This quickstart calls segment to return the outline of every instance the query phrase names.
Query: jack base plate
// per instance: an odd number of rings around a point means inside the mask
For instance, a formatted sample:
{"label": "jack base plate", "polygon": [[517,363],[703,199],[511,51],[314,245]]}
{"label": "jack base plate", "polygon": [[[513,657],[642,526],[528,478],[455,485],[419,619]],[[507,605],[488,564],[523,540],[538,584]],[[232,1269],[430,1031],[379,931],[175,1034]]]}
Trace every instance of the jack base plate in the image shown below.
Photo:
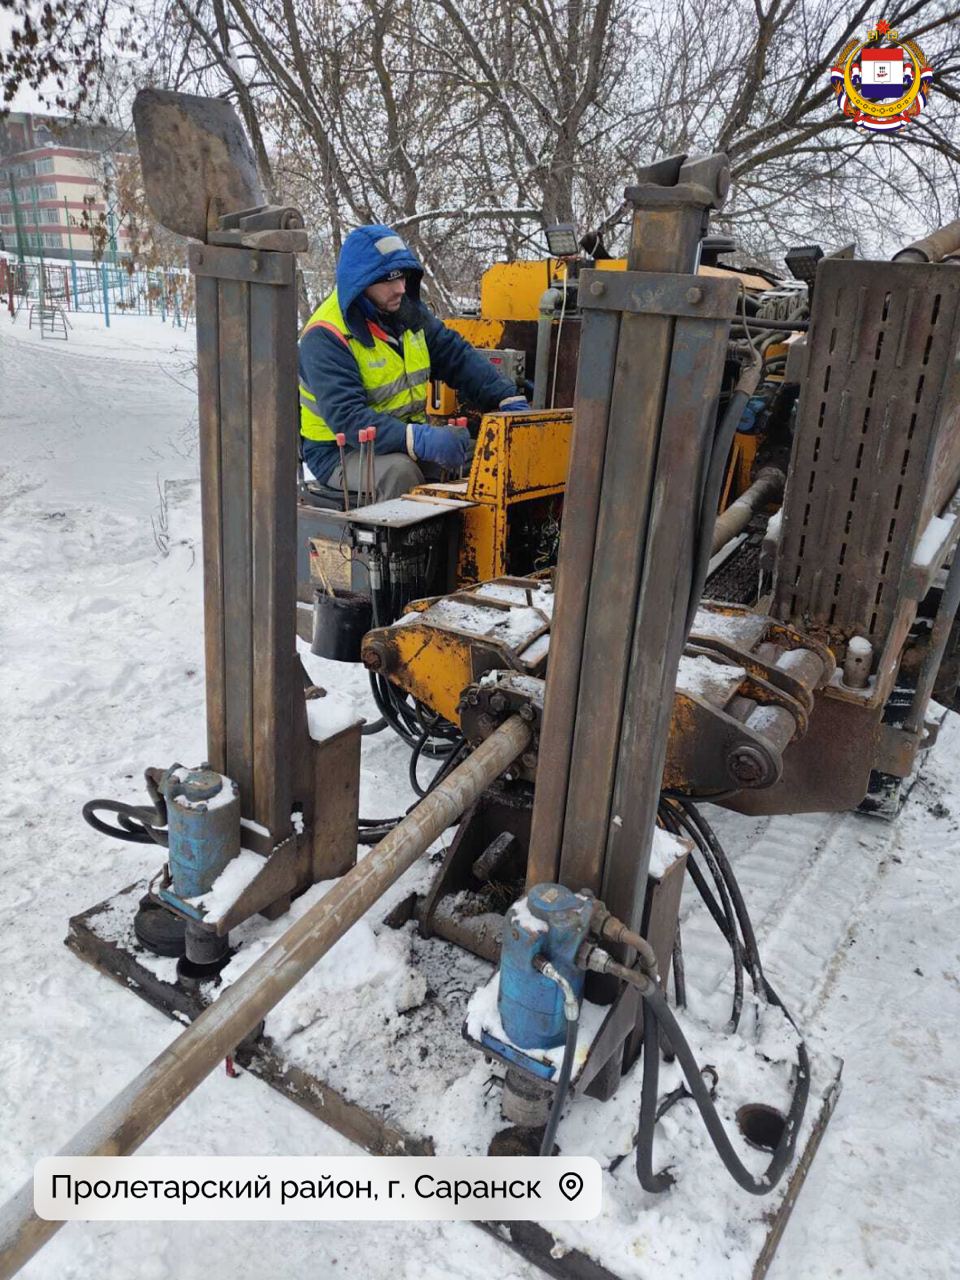
{"label": "jack base plate", "polygon": [[[728,1280],[760,1280],[765,1275],[838,1097],[841,1064],[835,1059],[812,1054],[813,1081],[794,1168],[770,1196],[756,1199],[733,1186],[705,1139],[688,1103],[674,1109],[658,1131],[658,1157],[664,1164],[676,1157],[677,1184],[658,1198],[640,1190],[632,1168],[641,1072],[631,1071],[611,1101],[577,1098],[567,1112],[557,1137],[561,1150],[595,1155],[604,1167],[604,1208],[600,1217],[587,1223],[510,1222],[477,1224],[558,1280],[667,1280],[683,1273],[721,1274]],[[369,1009],[349,1010],[350,1000],[324,1000],[312,1024],[317,1036],[304,1052],[302,1034],[287,1042],[263,1035],[238,1047],[236,1062],[373,1154],[445,1155],[484,1154],[504,1125],[499,1108],[500,1090],[490,1064],[460,1036],[471,993],[489,979],[493,966],[437,938],[421,939],[412,924],[382,933],[408,949],[407,961],[425,993],[420,1003],[400,1013],[381,1056],[343,1054],[343,1061],[310,1062],[330,1041],[361,1044],[370,1026]],[[216,998],[218,979],[185,987],[176,978],[176,959],[156,957],[141,946],[132,926],[146,882],[140,882],[71,919],[66,943],[78,956],[172,1017],[191,1020]],[[438,1095],[421,1096],[417,1077],[429,1067],[446,1085]]]}

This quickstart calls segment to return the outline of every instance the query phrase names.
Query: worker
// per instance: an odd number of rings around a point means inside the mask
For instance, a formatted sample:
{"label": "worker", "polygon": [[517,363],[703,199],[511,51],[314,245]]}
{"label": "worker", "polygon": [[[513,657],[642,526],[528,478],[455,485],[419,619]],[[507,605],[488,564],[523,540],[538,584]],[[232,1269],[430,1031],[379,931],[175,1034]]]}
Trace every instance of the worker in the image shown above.
{"label": "worker", "polygon": [[419,299],[423,266],[397,233],[386,225],[358,227],[346,237],[337,265],[335,290],[317,307],[302,332],[299,347],[300,417],[303,459],[317,481],[338,489],[344,484],[337,435],[347,438],[342,467],[350,490],[361,488],[358,432],[371,426],[376,427],[374,465],[376,500],[388,500],[424,482],[426,469],[434,479],[441,471],[458,474],[467,458],[470,441],[467,429],[428,425],[426,418],[428,381],[436,375],[480,410],[528,411],[528,401],[459,335],[440,322]]}

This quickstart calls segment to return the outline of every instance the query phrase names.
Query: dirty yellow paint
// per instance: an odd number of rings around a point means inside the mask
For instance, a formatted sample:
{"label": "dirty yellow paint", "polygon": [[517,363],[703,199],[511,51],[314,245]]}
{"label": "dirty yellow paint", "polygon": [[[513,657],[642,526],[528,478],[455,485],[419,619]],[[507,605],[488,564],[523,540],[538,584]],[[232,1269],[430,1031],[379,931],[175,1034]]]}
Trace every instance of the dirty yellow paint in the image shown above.
{"label": "dirty yellow paint", "polygon": [[754,433],[744,433],[736,432],[728,465],[718,514],[720,514],[750,486],[752,472],[759,447],[763,437]]}

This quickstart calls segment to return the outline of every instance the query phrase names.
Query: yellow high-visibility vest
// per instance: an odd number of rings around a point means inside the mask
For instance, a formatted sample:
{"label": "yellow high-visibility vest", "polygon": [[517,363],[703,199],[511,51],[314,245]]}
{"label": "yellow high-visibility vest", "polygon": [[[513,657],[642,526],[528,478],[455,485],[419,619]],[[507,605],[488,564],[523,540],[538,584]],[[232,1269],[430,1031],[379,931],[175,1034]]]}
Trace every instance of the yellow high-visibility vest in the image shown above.
{"label": "yellow high-visibility vest", "polygon": [[[426,416],[427,386],[430,376],[430,360],[424,331],[406,329],[402,337],[402,354],[388,341],[385,333],[375,322],[367,321],[375,344],[367,348],[352,335],[342,314],[336,290],[315,309],[301,334],[301,338],[313,328],[325,328],[334,333],[351,351],[357,363],[369,406],[377,412],[387,413],[406,421],[424,421]],[[309,440],[334,441],[335,433],[319,413],[315,397],[301,378],[299,384],[301,434]]]}

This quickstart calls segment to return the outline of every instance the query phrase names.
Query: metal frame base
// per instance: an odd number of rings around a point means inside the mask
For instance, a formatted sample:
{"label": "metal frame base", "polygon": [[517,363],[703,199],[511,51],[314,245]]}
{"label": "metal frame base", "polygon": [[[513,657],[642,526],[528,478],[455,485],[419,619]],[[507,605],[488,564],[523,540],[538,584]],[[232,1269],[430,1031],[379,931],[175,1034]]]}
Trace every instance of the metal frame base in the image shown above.
{"label": "metal frame base", "polygon": [[[354,1092],[356,1064],[343,1063],[324,1080],[290,1059],[281,1045],[264,1036],[237,1048],[236,1062],[372,1154],[434,1154],[432,1135],[417,1131],[405,1109],[396,1074],[385,1075],[378,1093],[380,1108],[366,1105]],[[76,955],[171,1017],[193,1019],[210,1003],[214,988],[209,982],[189,989],[172,980],[174,962],[152,957],[141,948],[133,933],[133,920],[145,883],[139,882],[71,919],[66,943]],[[468,990],[488,977],[492,966],[438,938],[416,939],[417,958],[427,968],[430,986],[449,983],[413,1023],[402,1051],[410,1064],[434,1051],[440,1036],[469,1067],[480,1056],[460,1038]],[[804,1141],[793,1174],[772,1197],[749,1201],[737,1226],[747,1225],[743,1218],[763,1225],[765,1236],[752,1268],[753,1280],[761,1280],[767,1271],[839,1094],[841,1063],[816,1059]],[[619,1271],[617,1257],[595,1258],[564,1243],[562,1227],[518,1222],[478,1224],[549,1275],[569,1280],[660,1280],[660,1270],[639,1270],[637,1262]],[[612,1110],[619,1106],[617,1097],[603,1106]],[[668,1194],[683,1196],[682,1182]],[[703,1158],[717,1160],[711,1149]],[[380,1067],[384,1073],[397,1063]]]}

